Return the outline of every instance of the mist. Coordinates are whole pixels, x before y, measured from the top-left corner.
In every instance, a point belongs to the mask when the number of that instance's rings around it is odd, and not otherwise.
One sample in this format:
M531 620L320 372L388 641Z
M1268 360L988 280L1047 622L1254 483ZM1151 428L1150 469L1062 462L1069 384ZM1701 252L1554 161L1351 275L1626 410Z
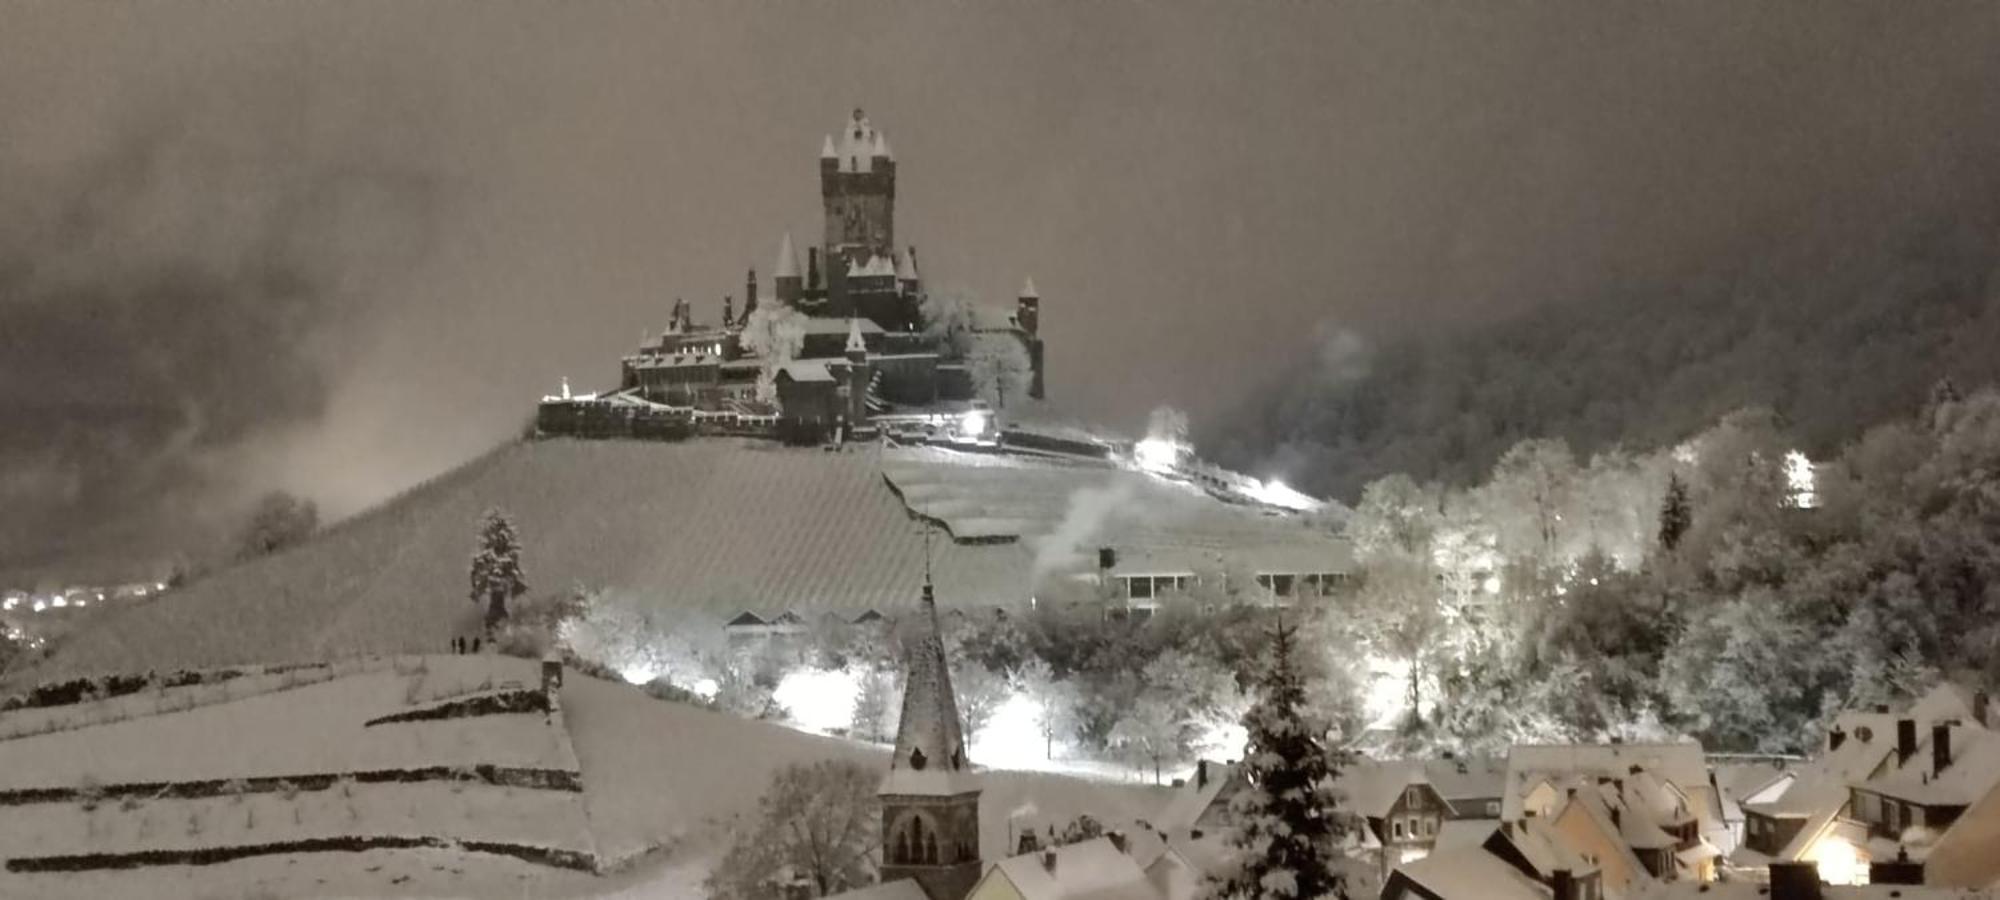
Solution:
M536 399L567 377L582 391L611 383L618 358L681 297L709 320L753 265L766 275L780 235L818 233L815 155L821 136L862 105L899 154L898 242L918 245L928 282L967 285L989 303L1007 303L1027 275L1040 287L1053 412L1131 430L1163 402L1210 423L1296 379L1300 363L1338 384L1381 372L1397 336L1463 330L1555 303L1594 303L1621 285L1678 283L1819 221L1869 221L1909 206L1955 203L1963 172L1997 157L2000 11L1982 4L1762 6L1291 4L1244 12L1206 4L493 5L491 4L15 5L0 13L0 170L1 480L0 573L63 568L62 560L171 553L272 487L311 497L333 518L360 510L518 434ZM1834 241L1807 254L1854 254L1857 244Z

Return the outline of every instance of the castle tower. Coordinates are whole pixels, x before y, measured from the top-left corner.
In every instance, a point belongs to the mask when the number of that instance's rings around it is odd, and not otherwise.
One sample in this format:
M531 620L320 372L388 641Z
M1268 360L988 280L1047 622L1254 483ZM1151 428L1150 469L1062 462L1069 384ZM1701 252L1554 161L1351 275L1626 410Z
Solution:
M782 239L773 275L773 288L776 300L787 305L796 305L804 294L804 280L801 275L797 256L790 233L786 232ZM746 308L746 315L750 310Z
M835 257L859 269L875 256L891 257L894 245L893 215L896 167L885 136L872 126L861 109L856 108L851 120L837 136L829 136L823 144L820 162L825 229L824 243L829 270L836 270Z
M965 755L963 735L939 632L933 588L927 577L915 627L904 635L905 688L894 754L878 793L883 809L883 861L880 878L885 883L906 878L915 879L930 900L963 900L980 877L978 801L982 786Z

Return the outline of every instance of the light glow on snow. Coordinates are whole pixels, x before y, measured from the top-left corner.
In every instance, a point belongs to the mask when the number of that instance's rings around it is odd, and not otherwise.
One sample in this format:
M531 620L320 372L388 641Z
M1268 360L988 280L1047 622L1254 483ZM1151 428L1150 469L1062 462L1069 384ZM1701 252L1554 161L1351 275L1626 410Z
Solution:
M1280 480L1273 479L1254 483L1246 491L1253 500L1274 506L1297 511L1308 511L1317 508L1321 505L1319 501L1290 487Z
M1050 768L1046 743L1041 735L1041 721L1044 714L1041 706L1023 693L1013 691L996 707L990 718L980 730L968 739L970 756L980 765L998 769L1037 770Z
M775 700L790 712L792 721L801 728L823 734L846 729L852 721L855 701L860 691L860 680L856 674L845 670L803 668L786 673L773 693Z
M1816 474L1814 464L1800 451L1794 450L1787 453L1785 460L1785 472L1792 505L1808 509L1817 507L1816 482Z
M649 660L624 665L618 669L620 676L628 683L634 685L643 685L651 682L662 674L662 668L656 663Z
M713 700L719 691L719 683L713 678L702 678L696 680L691 687L692 692L706 700Z
M962 431L966 436L975 437L983 435L986 431L990 422L990 417L988 413L982 410L973 410L965 413L960 420L960 426Z
M1179 461L1181 450L1180 444L1163 439L1150 437L1139 441L1134 446L1134 460L1141 468L1154 473L1163 474L1170 472Z
M1369 681L1364 696L1364 709L1372 727L1385 728L1393 726L1406 711L1410 670L1409 664L1405 661L1371 655L1367 664Z

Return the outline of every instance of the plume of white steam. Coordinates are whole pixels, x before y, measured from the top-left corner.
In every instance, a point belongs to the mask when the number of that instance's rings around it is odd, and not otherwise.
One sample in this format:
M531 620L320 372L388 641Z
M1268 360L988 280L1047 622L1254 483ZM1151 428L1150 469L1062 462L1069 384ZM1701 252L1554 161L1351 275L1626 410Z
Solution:
M1100 486L1080 488L1070 494L1065 515L1054 530L1037 542L1032 572L1032 582L1037 583L1049 573L1076 565L1086 557L1094 540L1112 518L1133 499L1134 485L1130 479L1120 478Z

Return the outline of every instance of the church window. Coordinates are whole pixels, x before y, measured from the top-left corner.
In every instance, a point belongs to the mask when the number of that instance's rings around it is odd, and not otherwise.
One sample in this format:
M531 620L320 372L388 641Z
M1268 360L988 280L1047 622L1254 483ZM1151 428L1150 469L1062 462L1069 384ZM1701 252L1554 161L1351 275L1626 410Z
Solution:
M933 865L939 863L938 845L934 833L927 832L924 836L924 863Z
M913 770L923 770L927 764L927 759L921 748L913 748L910 755L910 764Z

